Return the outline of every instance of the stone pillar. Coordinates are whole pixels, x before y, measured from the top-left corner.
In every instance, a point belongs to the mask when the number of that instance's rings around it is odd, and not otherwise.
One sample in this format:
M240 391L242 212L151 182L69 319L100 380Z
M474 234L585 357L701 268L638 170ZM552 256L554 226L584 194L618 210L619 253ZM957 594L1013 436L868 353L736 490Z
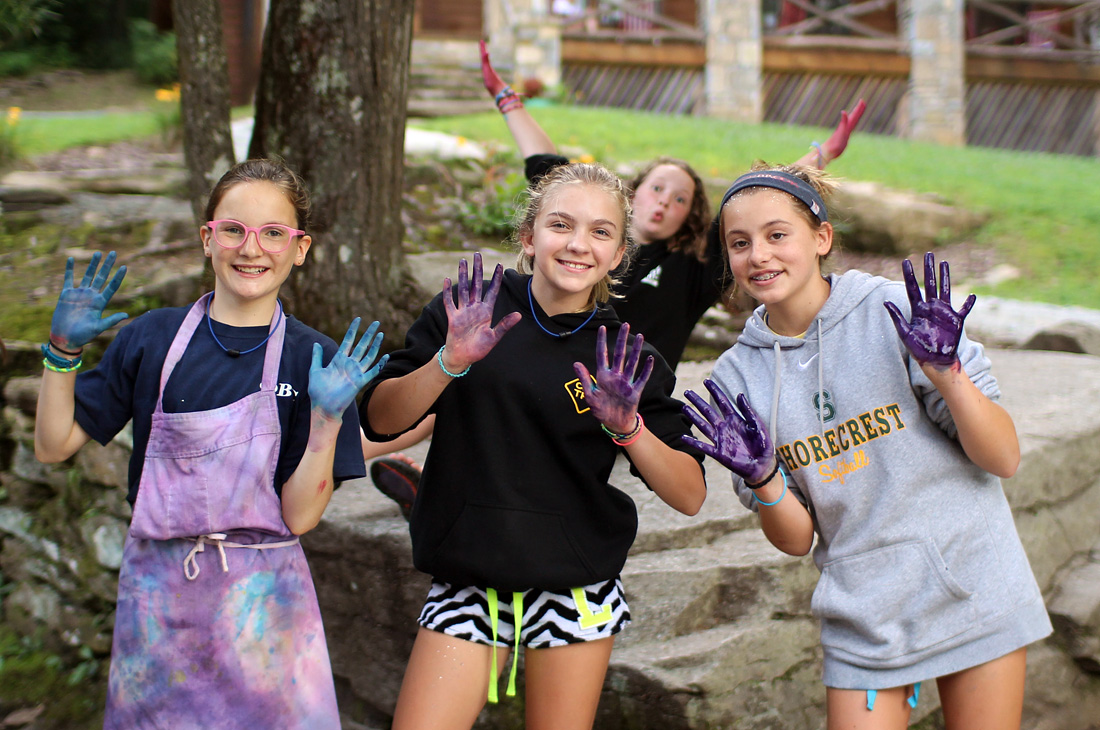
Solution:
M516 29L515 52L515 71L517 83L521 84L528 79L538 79L545 87L555 87L561 84L562 76L561 60L562 40L561 23L559 19L548 15L529 17L528 22L519 24Z
M536 79L548 88L561 84L561 20L550 13L549 0L484 0L483 13L485 32L489 39L490 52L501 75L522 93L524 80ZM511 78L503 72L509 68L513 71Z
M763 118L763 96L761 14L761 0L705 0L700 6L701 26L706 29L706 58L705 77L706 111L709 116L758 124Z
M908 136L914 139L955 146L964 145L966 141L964 9L964 0L908 0L899 4L899 24L906 34L911 56L911 69L908 92Z

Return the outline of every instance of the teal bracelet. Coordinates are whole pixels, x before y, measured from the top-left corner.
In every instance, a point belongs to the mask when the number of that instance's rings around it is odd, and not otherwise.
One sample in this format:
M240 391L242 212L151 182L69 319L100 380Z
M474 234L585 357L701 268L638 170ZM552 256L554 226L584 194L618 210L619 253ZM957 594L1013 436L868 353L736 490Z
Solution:
M79 368L82 364L82 354L78 354L74 357L70 359L58 355L51 350L49 344L44 344L40 347L44 357L43 361L47 368L55 372L72 372Z
M445 344L437 353L437 361L442 371L448 376L452 378L458 378L464 376L469 372L472 365L468 365L466 369L459 373L451 373L446 367L443 361L442 356L445 348Z
M783 490L779 498L772 502L765 502L759 499L755 491L752 492L753 499L759 504L765 506L772 506L776 505L783 500L788 490L787 478L784 471L780 468L778 471L783 479Z

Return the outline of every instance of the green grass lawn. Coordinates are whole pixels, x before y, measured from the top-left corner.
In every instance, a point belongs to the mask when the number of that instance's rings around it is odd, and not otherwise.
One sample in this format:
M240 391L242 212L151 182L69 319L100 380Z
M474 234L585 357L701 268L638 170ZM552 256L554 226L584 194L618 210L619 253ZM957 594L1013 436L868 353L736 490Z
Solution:
M937 193L954 204L991 213L990 222L975 236L974 244L995 249L1002 261L1016 266L1024 275L986 290L994 295L1100 308L1100 195L1100 163L1096 159L973 148L953 148L857 133L844 157L831 166L829 171L845 178L876 181L894 188ZM729 181L748 168L754 158L777 162L794 160L808 150L808 141L825 138L829 130L793 126L736 124L712 119L575 107L547 107L532 110L543 127L567 152L584 151L609 164L641 163L662 154L688 159L707 180ZM170 117L163 109L83 116L35 118L25 115L15 127L16 140L22 154L30 156L82 144L99 144L163 134ZM514 148L506 127L497 113L417 121L415 125ZM236 109L234 118L248 113L248 109Z
M829 168L832 173L847 178L879 182L894 188L937 193L954 204L991 213L990 222L976 235L975 244L994 247L1004 261L1022 270L1023 276L986 291L994 295L1100 308L1100 163L1096 159L973 148L950 148L881 136L856 133L845 155ZM776 162L792 161L807 151L810 140L824 140L829 130L795 126L737 124L712 119L575 107L550 107L531 110L543 127L561 147L580 148L608 164L645 161L664 154L686 159L706 178L730 181L745 170L755 158ZM416 126L513 146L507 129L497 113L415 121Z

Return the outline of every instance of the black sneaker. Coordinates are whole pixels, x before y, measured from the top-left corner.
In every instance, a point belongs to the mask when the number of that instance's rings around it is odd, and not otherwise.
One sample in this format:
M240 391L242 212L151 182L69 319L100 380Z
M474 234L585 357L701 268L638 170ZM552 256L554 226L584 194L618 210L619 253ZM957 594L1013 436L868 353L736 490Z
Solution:
M374 461L370 468L370 475L375 486L378 490L391 499L398 505L405 520L409 519L418 488L421 472L417 467L398 459L390 458L382 458Z

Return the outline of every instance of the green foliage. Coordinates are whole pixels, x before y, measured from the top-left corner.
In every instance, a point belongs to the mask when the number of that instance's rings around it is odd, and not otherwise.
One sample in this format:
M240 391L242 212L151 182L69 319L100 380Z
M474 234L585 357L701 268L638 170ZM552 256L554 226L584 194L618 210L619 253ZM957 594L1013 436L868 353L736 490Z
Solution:
M830 173L846 178L879 182L892 188L939 194L950 203L991 213L990 222L976 234L973 244L994 249L998 260L1021 270L1022 276L984 290L994 295L1100 308L1100 278L1094 275L1100 264L1100 212L1093 197L1081 192L1100 189L1100 167L1094 159L969 147L954 148L856 132L846 154L829 168ZM707 181L713 203L717 203L724 186L757 159L779 162L795 160L808 150L810 141L823 139L830 130L769 124L751 125L698 117L668 116L631 111L577 107L546 107L535 112L539 123L559 146L586 150L610 166L628 163L634 166L664 154L688 160ZM507 128L496 112L416 122L418 126L514 147Z
M60 17L56 11L58 4L57 0L0 0L0 47L28 40L39 35L45 22Z
M465 198L458 200L462 224L467 230L476 235L503 240L511 234L514 214L522 206L522 198L527 188L526 180L521 172L506 172L499 166L493 165L486 170L482 186L469 191Z
M2 715L18 707L44 706L44 711L34 724L37 728L95 728L101 726L106 694L105 672L101 671L101 662L87 646L81 646L73 657L62 656L47 650L38 636L20 636L7 626L0 626L0 687L4 688L0 701Z
M168 32L162 33L148 20L134 19L129 22L133 57L133 68L139 79L153 85L166 85L178 80L178 67L175 34Z

